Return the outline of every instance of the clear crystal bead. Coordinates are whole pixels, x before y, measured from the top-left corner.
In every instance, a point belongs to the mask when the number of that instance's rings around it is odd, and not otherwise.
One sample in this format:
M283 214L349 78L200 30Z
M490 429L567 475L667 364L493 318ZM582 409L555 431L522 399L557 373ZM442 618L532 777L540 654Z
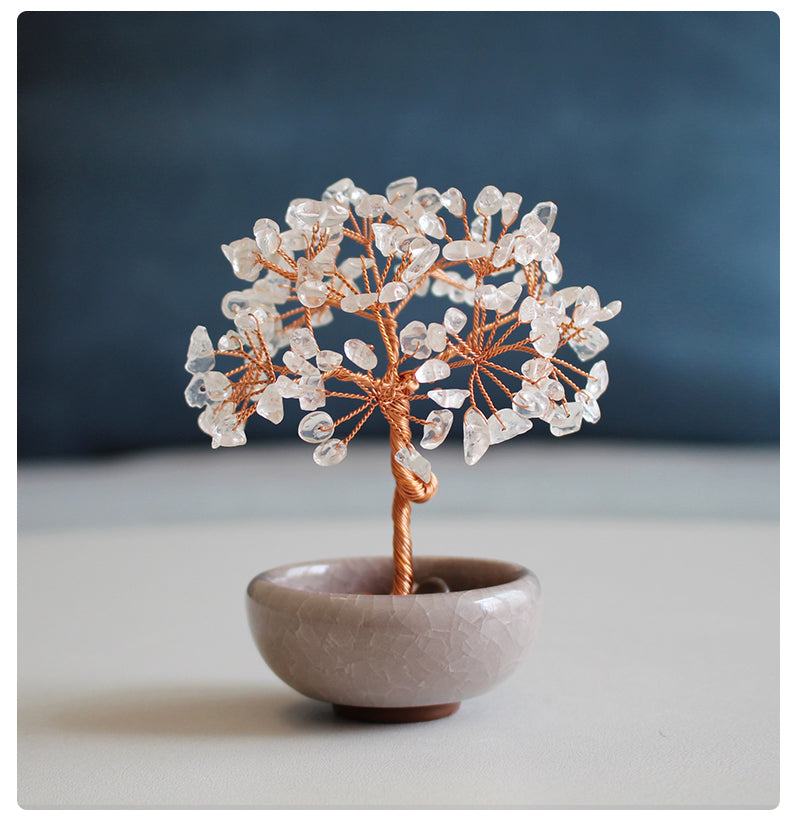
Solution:
M379 303L388 303L402 300L408 295L409 291L408 285L402 282L393 281L384 285L378 296Z
M514 252L514 258L517 263L523 266L528 265L536 259L541 257L542 247L537 241L527 236L519 236L515 237Z
M558 406L550 419L550 430L553 435L557 437L563 436L577 432L580 428L583 421L582 413L583 407L581 401L566 403L568 412L564 412L563 406Z
M291 350L303 358L310 359L318 353L319 349L313 334L308 328L303 327L292 330L289 336L289 342Z
M573 313L573 323L578 328L586 328L593 325L601 311L601 306L598 293L592 286L586 286L581 291L577 299Z
M491 238L492 228L492 221L491 217L486 217L479 215L473 219L470 225L470 233L471 239L477 242L483 242L485 238L487 241Z
M184 394L186 402L190 407L202 408L210 402L210 398L205 387L205 373L198 373L193 376L186 388Z
M434 322L429 324L427 328L427 333L426 342L432 352L438 353L444 350L447 344L447 334L446 330L442 324Z
M497 268L501 268L509 261L515 241L515 236L511 234L505 234L497 243L492 258L492 264Z
M557 352L559 341L559 330L553 322L547 319L535 319L531 325L530 339L536 351L544 357L552 357ZM575 340L570 340L571 343Z
M270 272L264 277L256 281L253 285L254 297L258 297L258 301L277 305L282 304L288 301L291 295L291 284L286 278L274 273Z
M293 229L302 229L306 227L311 228L318 222L320 215L320 210L322 203L308 198L298 198L291 201L287 208L285 219L287 225Z
M439 405L449 408L460 408L469 396L469 390L463 389L447 388L449 389L433 389L427 392L427 396Z
M363 340L355 339L348 339L344 344L344 351L349 360L359 367L368 371L374 369L377 365L378 360L371 348Z
M590 396L582 395L581 397L582 409L582 416L584 421L591 423L595 423L599 421L601 414L599 405L596 399Z
M341 440L331 438L320 444L315 448L313 455L313 459L315 463L321 466L332 466L341 462L347 456L347 445Z
M396 451L394 457L397 462L425 483L429 483L431 479L431 463L420 454L413 445L410 444Z
M571 287L564 288L552 294L551 299L552 302L558 301L562 303L565 309L576 302L580 294L582 289L576 285Z
M501 209L503 201L503 194L496 186L488 185L481 190L476 199L473 206L474 212L486 216L490 216L496 213Z
M521 373L533 383L550 374L552 369L552 366L549 360L541 358L534 358L524 362L520 369Z
M531 420L509 408L503 408L492 414L488 420L490 439L490 444L494 445L511 439L528 431L532 428Z
M533 387L524 388L517 392L512 399L512 406L514 411L521 416L529 418L539 418L543 420L547 420L553 411L553 403L544 393Z
M565 391L563 385L555 379L546 378L539 381L538 388L552 400L557 402L565 398Z
M243 334L234 330L229 330L218 339L218 350L227 352L241 350L246 348L248 343Z
M336 201L343 205L349 204L349 195L355 185L351 178L342 178L331 185L323 192L322 201Z
M368 194L364 189L357 186L354 186L349 194L349 198L352 205L357 205L362 199L368 195Z
M221 245L222 252L231 264L234 274L240 279L251 282L257 279L262 267L259 261L259 250L254 239L244 238L232 242L228 245Z
M298 426L298 435L304 441L310 443L321 443L332 437L334 427L333 420L327 412L314 411L308 414L301 419Z
M435 213L442 207L441 196L437 189L431 187L426 187L417 191L412 198L412 202L422 207L424 211Z
M444 258L450 261L458 261L482 258L490 255L493 249L493 245L472 240L459 240L446 244L441 252Z
M335 351L329 350L321 350L316 356L316 361L318 369L323 372L331 371L341 365L343 360L343 355Z
M379 217L386 212L388 205L387 199L382 195L377 194L375 195L367 195L360 199L355 209L356 214L361 217L374 219Z
M302 305L309 308L315 308L324 304L327 297L327 287L321 280L313 279L308 279L296 288L298 298Z
M545 227L547 231L551 231L557 215L557 206L551 201L537 203L532 212Z
M446 228L442 219L430 212L424 212L417 221L417 225L422 233L437 239L441 239L445 237Z
M457 188L452 187L441 194L440 198L443 205L453 216L461 218L465 215L466 204L462 194Z
M413 356L417 359L426 359L430 356L431 350L427 343L427 328L424 323L417 321L410 322L399 332L398 339L400 347L402 353Z
M214 436L218 436L223 433L231 432L239 428L237 424L238 419L235 410L234 403L229 402L216 406L208 406L209 415L204 420L204 432L208 428L208 434Z
M482 284L477 287L475 291L475 302L487 310L497 310L498 303L497 288L494 284Z
M451 371L448 363L439 359L434 358L428 360L419 367L414 374L419 383L430 383L445 379L450 376Z
M446 438L452 425L454 417L453 413L447 409L432 410L426 419L423 436L420 442L420 446L424 449L428 450L432 450L441 445Z
M622 309L622 302L619 300L614 300L603 307L597 316L596 321L606 321L611 319L617 315Z
M503 315L510 313L522 292L522 286L512 281L499 286L497 289L496 300L496 310L498 314Z
M451 307L446 312L444 316L444 326L448 333L453 334L457 334L463 329L467 322L467 317L464 312L457 308Z
M255 332L260 330L264 336L268 337L272 335L273 325L265 309L259 305L249 304L237 313L234 319L234 323L241 332Z
M276 380L275 384L279 392L284 399L296 399L300 397L301 391L300 385L286 375L279 375Z
M418 184L417 179L413 177L407 177L391 182L386 189L386 198L394 207L403 207L410 202L411 198L417 190Z
M527 296L522 302L518 310L518 317L521 323L529 323L541 316L540 304L533 296Z
M300 408L305 411L313 411L325 406L326 401L324 384L320 375L311 376L305 375L300 378L299 387L300 392L299 401Z
M210 436L213 435L213 429L214 407L213 405L207 405L199 415L197 421L199 428L206 434Z
M559 283L563 275L563 270L561 262L557 257L554 256L550 259L544 260L542 263L542 269L548 282L552 284L556 284Z
M585 390L588 395L596 400L601 396L608 387L609 377L606 361L602 360L594 364L589 371L590 376L587 380Z
M431 243L426 239L420 237L416 239L410 244L408 250L412 257L401 274L401 278L408 283L412 283L427 272L430 267L435 263L439 256L440 249L439 246Z
M241 291L232 291L225 294L222 299L221 306L222 312L225 317L229 319L234 319L238 313L246 307L250 301L248 297Z
M396 233L397 228L393 225L380 223L373 223L372 230L374 234L375 246L385 258L391 256L397 251L397 241L398 237Z
M293 351L286 351L282 356L282 360L285 366L291 371L296 374L311 376L319 374L319 370L311 363Z
M265 256L270 256L276 252L280 244L280 229L277 223L270 219L263 218L256 221L253 228L254 239L261 253Z
M212 448L225 447L232 447L246 444L247 440L244 431L244 427L225 432L215 433L212 437Z
M217 402L225 400L229 397L232 391L232 386L229 378L222 373L217 371L209 371L204 376L204 382L207 394L210 401Z
M283 398L281 394L277 383L272 383L265 388L258 398L256 410L257 414L275 424L279 424L283 420L284 414Z
M510 192L503 194L501 205L501 218L503 226L508 226L517 218L518 212L522 202L522 197L519 193Z
M190 339L185 366L185 370L193 374L203 373L212 369L215 364L214 349L206 328L199 325L193 329Z
M465 462L470 466L476 464L489 448L490 444L490 432L487 420L481 412L474 407L467 410L463 420L463 445Z
M354 313L365 310L376 303L378 300L378 293L354 294L351 293L344 296L341 301L340 306L341 310L347 313Z
M581 361L585 362L594 357L608 346L609 342L609 337L600 329L595 327L591 327L583 330L579 335L568 340L569 345Z

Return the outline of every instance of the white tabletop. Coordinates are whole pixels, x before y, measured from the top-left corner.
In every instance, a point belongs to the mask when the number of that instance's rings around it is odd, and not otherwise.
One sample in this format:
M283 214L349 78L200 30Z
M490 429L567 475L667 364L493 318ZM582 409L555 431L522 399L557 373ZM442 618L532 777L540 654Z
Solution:
M414 510L413 537L418 554L454 553L516 560L534 570L542 581L544 606L539 637L524 664L508 681L441 721L398 726L362 724L336 719L327 705L306 699L282 684L263 663L251 641L244 614L244 588L254 574L281 563L389 550L391 482L384 453L366 445L333 470L315 469L304 448L169 452L96 463L26 464L19 475L19 804L28 807L518 807L771 807L778 802L778 451L632 446L564 442L518 451L496 446L477 467L468 470L453 452L434 459L441 490L433 501Z

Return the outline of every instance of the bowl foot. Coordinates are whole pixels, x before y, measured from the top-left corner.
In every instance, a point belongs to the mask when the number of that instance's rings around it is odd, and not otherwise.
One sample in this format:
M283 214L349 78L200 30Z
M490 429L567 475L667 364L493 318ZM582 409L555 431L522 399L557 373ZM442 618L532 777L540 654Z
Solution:
M340 716L350 719L368 722L383 723L405 723L429 721L446 717L451 715L459 709L460 702L449 703L421 706L384 708L378 707L363 707L338 704L333 704L334 712Z

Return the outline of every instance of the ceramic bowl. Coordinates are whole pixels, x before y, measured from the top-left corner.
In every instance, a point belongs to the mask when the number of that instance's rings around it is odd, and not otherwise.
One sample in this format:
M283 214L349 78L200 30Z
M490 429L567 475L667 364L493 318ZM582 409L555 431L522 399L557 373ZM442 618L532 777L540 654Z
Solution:
M289 686L311 698L332 703L339 713L363 719L390 721L433 719L454 712L462 700L481 694L508 676L520 662L533 637L539 610L540 585L535 575L520 565L492 560L465 558L414 558L416 580L441 578L449 587L449 592L419 593L401 596L389 595L393 575L391 557L318 561L280 567L256 576L246 589L249 624L259 651L271 669Z

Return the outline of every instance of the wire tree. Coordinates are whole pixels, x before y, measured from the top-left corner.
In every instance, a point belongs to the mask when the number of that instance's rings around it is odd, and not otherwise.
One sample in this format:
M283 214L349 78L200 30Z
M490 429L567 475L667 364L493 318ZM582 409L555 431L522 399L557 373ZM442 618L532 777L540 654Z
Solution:
M301 439L315 445L313 460L320 466L339 464L346 456L349 444L372 415L381 414L388 425L395 490L393 505L394 594L407 594L414 589L410 518L412 504L429 501L438 488L429 460L414 446L412 428L421 430L418 447L429 452L443 443L451 428L455 410L463 409L463 447L466 464L475 465L491 445L525 434L539 419L559 438L601 418L598 400L608 385L607 365L601 359L587 371L556 355L567 347L581 363L594 359L610 342L598 324L614 317L622 307L618 300L603 306L593 286L554 289L562 277L558 235L552 230L558 208L551 202L540 202L515 225L523 197L488 185L476 197L471 221L461 192L453 187L441 193L409 177L390 183L385 195L368 193L347 177L331 185L318 200L297 198L287 207L285 230L268 218L256 220L252 236L221 247L236 276L251 286L224 294L221 311L234 325L213 345L205 327L197 325L191 336L185 368L193 375L184 394L189 405L203 409L197 421L215 447L244 445L247 420L255 414L275 424L282 422L286 400L297 400L303 415L297 430ZM339 350L320 349L317 333L339 312L355 315L375 324L374 343L351 338ZM410 317L409 302L428 293L450 301L441 321L425 322ZM353 408L335 421L324 409L329 397L348 401ZM412 415L412 403L436 404L423 418ZM215 367L218 356L233 362L224 373Z

